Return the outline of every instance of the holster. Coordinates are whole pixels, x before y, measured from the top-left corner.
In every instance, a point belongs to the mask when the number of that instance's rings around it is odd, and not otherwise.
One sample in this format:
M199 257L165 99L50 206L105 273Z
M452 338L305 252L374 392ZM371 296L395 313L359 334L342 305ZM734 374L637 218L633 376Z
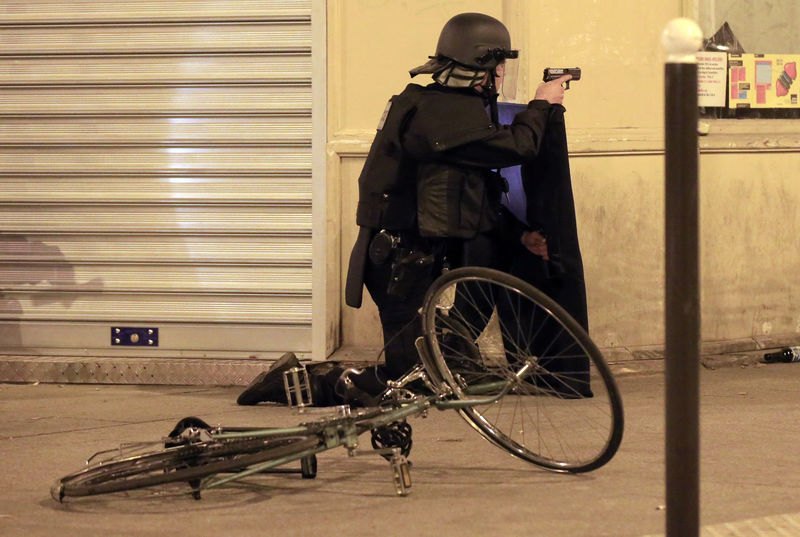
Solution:
M387 289L387 295L401 299L406 299L410 293L411 289L428 279L433 269L433 264L435 259L433 255L424 253L419 251L405 251L399 250L392 264L391 276Z

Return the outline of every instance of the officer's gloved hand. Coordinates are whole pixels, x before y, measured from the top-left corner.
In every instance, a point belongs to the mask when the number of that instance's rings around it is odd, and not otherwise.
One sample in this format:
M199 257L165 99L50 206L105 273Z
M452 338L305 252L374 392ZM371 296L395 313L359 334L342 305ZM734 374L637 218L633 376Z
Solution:
M544 100L552 104L563 104L565 90L562 85L571 79L572 75L565 75L549 82L541 83L537 88L534 98L534 100Z

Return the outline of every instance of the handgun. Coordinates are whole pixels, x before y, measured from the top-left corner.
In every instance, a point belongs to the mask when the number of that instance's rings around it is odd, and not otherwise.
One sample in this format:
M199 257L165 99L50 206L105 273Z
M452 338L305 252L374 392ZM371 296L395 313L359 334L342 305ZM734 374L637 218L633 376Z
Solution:
M571 81L581 80L581 68L577 67L571 68L555 68L549 67L544 69L543 82L549 82L567 74L572 75L572 79L566 82L566 86L565 89L569 89Z

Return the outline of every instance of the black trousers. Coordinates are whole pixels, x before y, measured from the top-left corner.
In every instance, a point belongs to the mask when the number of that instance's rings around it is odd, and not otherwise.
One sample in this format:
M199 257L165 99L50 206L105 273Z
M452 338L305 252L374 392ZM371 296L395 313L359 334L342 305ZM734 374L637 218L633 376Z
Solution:
M423 334L422 322L419 312L427 292L436 278L440 275L445 264L452 268L463 266L495 266L499 263L496 251L496 242L491 233L482 233L470 240L443 239L437 240L425 239L420 241L435 259L430 271L415 278L408 294L404 297L391 296L387 291L392 275L392 264L374 265L370 263L367 267L365 275L365 284L378 309L383 333L386 370L393 380L400 377L420 362L414 341Z
M392 261L377 265L367 261L364 278L365 285L372 299L378 307L384 346L385 364L364 368L360 375L348 375L357 388L367 396L377 396L386 389L385 381L399 379L420 362L414 341L423 334L422 320L419 314L427 292L446 264L451 268L463 266L485 266L498 268L503 263L498 254L498 240L492 233L480 233L475 237L467 240L453 239L427 239L411 237L412 247L434 256L430 271L414 279L403 298L387 293L392 277ZM329 363L326 367L310 371L316 385L321 387L315 405L326 406L344 403L341 384L337 381L347 367Z
M543 260L523 248L515 234L504 232L486 232L468 240L443 239L439 240L420 239L421 245L437 259L429 273L415 280L406 297L396 297L387 293L392 273L391 263L376 265L368 262L365 271L365 285L378 308L383 333L385 364L364 368L361 374L348 376L366 399L380 395L386 387L385 381L398 379L420 362L414 341L424 334L420 312L427 291L446 263L452 268L463 266L485 266L509 272L538 287L565 307L585 327L585 295L576 292L583 289L562 276L555 277L547 271ZM325 406L345 403L338 380L346 368L340 364L327 362L311 373L321 390L316 405ZM563 388L564 393L591 396L588 381L588 358L578 355L570 359L561 359L547 366L555 372L569 371L577 385ZM510 305L497 303L498 311L501 317L524 314ZM547 341L549 353L557 355L560 343L543 334L539 341ZM507 348L524 348L523 340L512 333L505 336L517 340L506 342ZM546 385L550 388L561 392L561 381L550 380ZM528 349L535 354L540 354L541 349ZM496 305L487 303L485 308L490 309ZM480 327L481 323L476 319L474 326ZM564 346L572 345L570 339ZM478 291L473 296L482 296Z

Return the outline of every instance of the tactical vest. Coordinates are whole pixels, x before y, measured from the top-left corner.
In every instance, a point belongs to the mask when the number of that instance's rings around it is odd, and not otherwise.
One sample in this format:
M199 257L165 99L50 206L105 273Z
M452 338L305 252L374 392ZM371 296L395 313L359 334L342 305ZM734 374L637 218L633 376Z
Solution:
M454 91L434 84L426 87L410 83L402 93L391 98L380 122L377 134L359 178L359 198L356 219L359 226L375 229L405 230L416 229L425 236L468 237L474 235L485 219L480 212L484 210L484 170L459 166L458 162L441 156L449 149L491 136L496 128L489 119L480 96L464 91ZM458 206L463 201L471 202L470 206Z

